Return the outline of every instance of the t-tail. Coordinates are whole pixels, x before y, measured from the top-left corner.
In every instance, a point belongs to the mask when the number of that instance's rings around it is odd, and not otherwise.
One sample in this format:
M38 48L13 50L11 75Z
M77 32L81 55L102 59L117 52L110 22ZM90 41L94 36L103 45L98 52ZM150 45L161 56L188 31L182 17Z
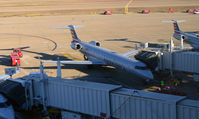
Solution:
M79 39L75 30L77 28L84 27L81 25L76 26L70 25L69 25L65 27L55 27L55 29L70 29L72 37L72 42L81 42L81 40Z
M177 39L180 40L182 36L184 37L183 33L184 34L185 33L181 31L178 25L179 22L184 22L184 20L170 20L168 21L163 21L161 22L173 23L174 27L174 32L173 36Z
M174 26L174 33L176 34L180 34L181 32L181 31L178 25L179 22L184 22L184 20L171 20L167 21L161 21L164 22L170 22L168 23L172 22Z
M180 29L178 25L178 21L174 20L170 20L173 22L174 28L174 33L179 34L180 34Z
M176 39L181 40L181 38L185 39L184 32L181 31L178 25L179 22L184 22L184 20L171 20L172 23L173 21L174 29L174 34L173 35Z
M70 29L72 37L72 42L80 42L82 40L79 39L75 30L75 28L80 27L78 26L69 25L68 28Z

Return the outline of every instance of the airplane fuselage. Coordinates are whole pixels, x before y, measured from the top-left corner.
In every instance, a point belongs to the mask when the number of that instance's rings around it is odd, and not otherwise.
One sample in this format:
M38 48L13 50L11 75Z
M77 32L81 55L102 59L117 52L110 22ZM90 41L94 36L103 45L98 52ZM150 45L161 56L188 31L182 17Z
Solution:
M199 37L198 37L194 34L187 33L180 31L181 32L175 33L173 35L174 37L179 40L181 39L181 36L184 36L184 41L191 44L194 48L199 48Z
M153 79L153 76L151 71L149 70L145 64L137 60L123 56L123 55L101 47L97 46L84 42L80 42L80 43L82 47L80 51L82 53L87 56L87 57L92 59L93 57L95 60L96 61L101 61L106 63L104 64L110 65L135 74L145 79Z
M75 28L79 28L83 26L77 26L69 25L65 27L55 27L58 29L70 29L72 37L71 48L79 51L85 56L84 59L89 61L82 61L81 63L76 61L74 62L73 60L73 64L80 63L78 64L83 64L94 65L92 64L108 65L113 66L132 73L144 79L153 79L153 75L150 69L148 69L146 65L142 62L128 57L136 52L133 51L138 51L136 47L136 50L122 54L117 53L110 50L99 47L100 45L100 43L96 41L87 42L83 42L79 39L75 30ZM67 64L72 64L72 62L61 62Z

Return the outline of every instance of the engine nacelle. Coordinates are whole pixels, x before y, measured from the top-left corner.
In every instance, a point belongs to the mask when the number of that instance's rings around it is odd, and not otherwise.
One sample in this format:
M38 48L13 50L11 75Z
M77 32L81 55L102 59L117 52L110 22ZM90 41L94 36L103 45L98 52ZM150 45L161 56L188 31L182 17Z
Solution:
M183 35L180 37L184 40L186 40L186 37Z
M77 43L71 43L71 45L72 49L77 50L83 49L82 48L81 44Z
M88 43L96 46L100 46L100 43L97 41L91 41Z

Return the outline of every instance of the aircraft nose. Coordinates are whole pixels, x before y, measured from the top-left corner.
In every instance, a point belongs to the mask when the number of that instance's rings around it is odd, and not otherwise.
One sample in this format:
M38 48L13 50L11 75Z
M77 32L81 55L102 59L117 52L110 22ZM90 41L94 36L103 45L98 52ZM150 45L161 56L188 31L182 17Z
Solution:
M146 71L145 74L144 74L147 79L153 80L154 78L154 77L151 71Z
M154 78L154 77L151 71L149 70L145 70L147 71L141 71L139 72L141 76L145 79L153 80Z

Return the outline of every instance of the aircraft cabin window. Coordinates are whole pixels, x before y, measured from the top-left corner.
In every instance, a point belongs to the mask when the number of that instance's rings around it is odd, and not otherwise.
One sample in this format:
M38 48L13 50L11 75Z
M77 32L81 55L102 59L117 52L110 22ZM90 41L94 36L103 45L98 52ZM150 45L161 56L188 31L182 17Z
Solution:
M148 68L145 66L135 66L135 69L143 70L147 70Z

